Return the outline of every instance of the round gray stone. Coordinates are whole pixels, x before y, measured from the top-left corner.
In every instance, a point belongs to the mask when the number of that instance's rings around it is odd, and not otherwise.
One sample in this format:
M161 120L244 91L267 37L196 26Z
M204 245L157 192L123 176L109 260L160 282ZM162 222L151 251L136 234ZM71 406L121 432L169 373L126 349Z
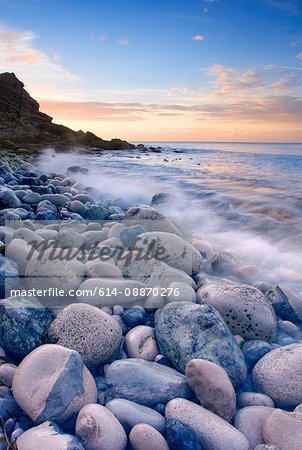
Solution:
M71 304L64 308L57 316L51 324L47 332L49 342L61 345L64 347L78 351L81 355L85 364L90 368L95 368L106 362L116 354L121 344L122 334L121 328L117 322L108 314L93 306L86 304Z
M206 284L197 290L197 302L211 305L217 309L220 313L233 334L237 334L248 339L258 339L268 341L273 341L275 337L277 329L277 323L275 313L270 303L259 290L249 285L217 284Z
M164 438L161 433L159 433L156 429L151 426L147 424L139 424L134 427L130 433L129 437L129 441L133 450L169 450L169 446Z

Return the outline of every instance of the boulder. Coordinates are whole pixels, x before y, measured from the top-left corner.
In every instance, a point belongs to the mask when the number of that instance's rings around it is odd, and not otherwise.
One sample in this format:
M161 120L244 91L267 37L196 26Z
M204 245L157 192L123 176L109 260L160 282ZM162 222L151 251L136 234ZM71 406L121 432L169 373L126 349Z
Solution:
M163 416L153 409L147 407L125 399L121 398L113 399L104 406L108 409L113 413L124 428L126 433L129 434L132 428L136 425L140 423L144 423L150 425L161 433L163 433L165 429L165 420Z
M198 439L194 430L190 427L175 419L170 418L166 420L166 431L167 441L170 449L177 450L202 450Z
M279 315L282 319L296 322L302 320L302 300L292 289L285 285L280 284L274 286L266 292L265 296L271 303L277 315Z
M171 368L157 363L135 358L120 360L114 362L107 368L105 374L107 387L106 396L106 402L116 398L123 398L149 407L153 407L158 403L166 403L176 396L186 398L190 398L192 394L186 382L185 376Z
M246 437L252 449L257 445L265 443L262 432L263 426L267 418L271 415L274 410L273 408L262 406L249 406L239 410L236 414L234 418L234 426Z
M165 415L167 419L171 418L175 419L192 428L195 432L202 448L208 449L223 450L229 449L236 450L250 450L250 447L246 437L231 425L220 417L209 411L201 406L187 400L179 398L175 398L166 405Z
M80 441L74 436L63 432L56 423L48 420L40 425L30 428L18 437L16 443L18 450L55 450L84 450L84 448Z
M284 411L279 410L275 410L267 419L263 426L263 435L265 443L270 443L274 444L278 446L282 449L291 450L301 450L302 436L302 417L298 415Z
M197 298L197 303L205 303L211 305L217 309L220 313L233 334L238 334L247 339L259 339L267 341L273 341L275 337L277 329L277 323L275 314L271 305L262 293L257 289L248 285L220 284L206 284L198 289Z
M148 205L142 204L138 204L129 208L126 212L124 219L124 223L127 227L131 227L135 225L141 225L150 232L154 231L158 231L170 233L180 234L180 233L176 226L168 219L161 213L156 209Z
M150 450L169 450L169 446L164 438L161 433L159 433L156 429L151 426L147 424L137 424L131 431L129 437L129 441L133 450L145 450L146 448Z
M252 371L252 377L253 383L258 391L267 395L278 405L285 406L291 408L295 407L302 402L302 373L301 369L302 361L302 344L291 344L273 350L260 359Z
M57 316L51 324L47 332L48 342L60 345L64 347L78 351L82 357L85 365L89 368L93 369L110 360L117 352L121 344L122 334L121 328L115 320L110 315L91 305L85 304L74 304L67 305Z
M36 349L24 358L18 367L15 374L12 387L13 391L13 396L20 407L36 424L40 424L48 420L53 420L59 425L64 425L67 427L74 422L77 415L84 405L97 402L97 389L93 377L84 365L81 357L78 352L63 347L58 345L47 344Z
M223 368L212 362L202 359L193 359L186 365L186 373L187 383L194 393L201 405L229 422L231 421L236 410L236 397L234 389L229 377Z
M41 305L37 298L33 297L20 297L16 296L5 299L0 302L0 337L3 347L18 358L23 358L37 347L42 344L43 338L47 329L53 320L48 310Z
M75 429L76 435L83 443L86 450L125 450L127 446L127 436L122 426L115 416L106 408L98 404L88 404L81 409L78 415Z
M160 352L172 362L176 369L185 374L185 369L188 362L193 359L204 359L214 362L223 368L231 379L232 383L236 388L245 378L247 372L242 353L233 336L220 315L216 309L208 305L200 305L184 302L167 304L162 310L158 310L155 315L155 319L156 337Z

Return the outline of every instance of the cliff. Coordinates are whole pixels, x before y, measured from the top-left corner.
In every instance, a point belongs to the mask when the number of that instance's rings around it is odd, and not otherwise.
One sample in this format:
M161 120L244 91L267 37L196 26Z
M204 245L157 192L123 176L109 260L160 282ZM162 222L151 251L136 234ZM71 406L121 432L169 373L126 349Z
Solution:
M109 142L98 137L91 132L75 131L65 126L53 123L51 117L44 113L39 111L39 103L33 99L24 88L24 84L12 73L2 73L0 76L0 148L16 148L23 147L31 149L40 149L48 146L52 146L58 149L67 149L73 147L81 147L96 150L115 150L130 149L136 146L120 139L113 139Z

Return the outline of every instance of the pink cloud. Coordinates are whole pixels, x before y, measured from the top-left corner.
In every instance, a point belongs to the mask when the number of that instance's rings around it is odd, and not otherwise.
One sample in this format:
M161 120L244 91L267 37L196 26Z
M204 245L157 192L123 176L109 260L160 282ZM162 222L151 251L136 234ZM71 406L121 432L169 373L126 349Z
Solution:
M125 46L126 46L130 45L129 41L127 39L123 38L122 37L119 41L118 39L118 45Z
M100 43L104 43L107 39L107 35L105 34L101 35L98 39L99 44Z
M203 41L204 37L201 35L196 35L191 39L198 41Z
M56 52L53 56L53 60L56 61L60 60L60 55L57 53Z
M74 74L73 76L72 74L68 72L67 74L66 72L66 80L69 82L74 82L75 80Z
M37 64L40 63L40 59L38 54L36 51L32 50L29 50L25 53L18 53L14 54L7 58L7 61L12 62L24 61L26 62L33 63Z

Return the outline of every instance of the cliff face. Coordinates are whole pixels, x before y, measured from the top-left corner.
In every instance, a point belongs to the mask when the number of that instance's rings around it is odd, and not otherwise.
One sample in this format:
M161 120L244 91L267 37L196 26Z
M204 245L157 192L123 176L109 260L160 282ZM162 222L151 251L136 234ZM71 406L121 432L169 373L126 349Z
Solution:
M78 146L97 150L118 149L116 150L134 148L135 146L119 139L113 139L109 141L104 140L89 132L85 133L81 130L77 132L65 126L52 123L52 118L46 114L39 111L39 104L28 93L24 88L24 84L16 78L15 74L11 73L2 73L0 76L0 148L5 148L22 146L28 148L39 149L50 145L59 149L70 148L74 146Z

